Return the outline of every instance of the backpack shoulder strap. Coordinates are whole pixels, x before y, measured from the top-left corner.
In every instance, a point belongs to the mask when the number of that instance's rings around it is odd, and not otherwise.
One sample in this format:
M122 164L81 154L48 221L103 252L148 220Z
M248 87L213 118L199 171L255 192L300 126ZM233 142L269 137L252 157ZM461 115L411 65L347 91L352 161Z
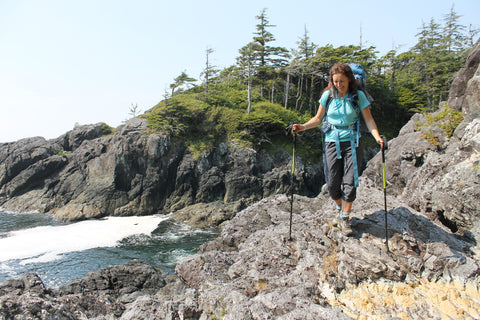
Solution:
M326 102L326 105L324 106L326 110L326 114L328 111L328 107L331 101L333 100L334 96L333 90L331 88L327 91L329 92L328 98Z
M352 104L354 109L357 113L358 115L360 112L360 108L358 104L358 99L359 101L358 94L358 90L350 94L352 98Z

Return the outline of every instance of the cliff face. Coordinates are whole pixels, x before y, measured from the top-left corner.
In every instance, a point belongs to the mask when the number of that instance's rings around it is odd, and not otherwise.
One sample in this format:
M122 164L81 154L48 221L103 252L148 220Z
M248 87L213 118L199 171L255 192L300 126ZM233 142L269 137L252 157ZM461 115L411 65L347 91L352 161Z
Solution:
M213 151L195 160L182 143L174 142L169 135L146 134L146 121L136 117L118 128L112 135L102 135L102 124L81 126L56 139L48 141L40 137L25 139L12 143L0 144L0 205L6 209L21 211L37 211L55 214L56 218L64 220L74 220L114 215L143 215L177 210L192 204L217 202L238 204L232 210L233 215L239 208L272 194L286 192L290 185L288 174L291 157L285 150L273 155L225 143L221 144ZM318 168L305 167L298 162L298 192L310 196L317 194L323 179Z

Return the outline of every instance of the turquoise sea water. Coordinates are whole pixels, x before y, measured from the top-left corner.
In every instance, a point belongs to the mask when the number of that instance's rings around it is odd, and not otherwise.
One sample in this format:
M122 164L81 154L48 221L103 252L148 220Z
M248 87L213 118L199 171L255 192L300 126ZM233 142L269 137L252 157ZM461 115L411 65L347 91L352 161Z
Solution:
M90 220L72 223L63 223L53 220L50 216L37 213L11 213L0 210L0 281L19 278L27 273L37 273L42 279L47 287L54 288L67 284L78 278L82 278L90 272L113 265L123 264L133 259L141 259L159 268L166 274L173 273L178 260L197 252L200 245L216 237L216 232L209 230L192 230L187 226L176 222L168 216L161 215L138 217L110 217L98 220Z

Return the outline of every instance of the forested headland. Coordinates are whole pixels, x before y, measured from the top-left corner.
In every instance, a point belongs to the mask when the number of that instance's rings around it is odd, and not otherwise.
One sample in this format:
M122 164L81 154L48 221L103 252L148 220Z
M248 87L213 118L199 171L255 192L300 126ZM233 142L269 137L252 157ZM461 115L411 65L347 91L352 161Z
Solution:
M419 31L416 35L417 43L407 51L392 50L381 57L374 46L353 45L334 47L330 44L318 45L311 38L307 27L297 42L298 47L293 49L275 46L274 26L270 22L265 8L256 18L258 22L251 41L240 48L234 64L225 68L219 68L211 63L215 52L212 47L205 50L205 65L200 79L196 79L183 72L170 83L170 90L165 92L163 100L143 115L148 121L149 129L153 132L164 132L180 138L188 137L188 147L195 154L207 152L220 141L235 140L244 146L277 148L286 143L284 131L289 123L305 121L317 112L319 96L328 84L328 71L335 62L360 63L367 72L367 90L374 99L371 110L381 133L392 139L415 112L425 113L438 111L440 102L447 100L451 83L455 74L465 62L466 57L480 30L459 24L460 15L453 8L438 21L433 18L419 27ZM319 139L319 133L314 130L304 134L302 154L307 160L318 155L307 152Z

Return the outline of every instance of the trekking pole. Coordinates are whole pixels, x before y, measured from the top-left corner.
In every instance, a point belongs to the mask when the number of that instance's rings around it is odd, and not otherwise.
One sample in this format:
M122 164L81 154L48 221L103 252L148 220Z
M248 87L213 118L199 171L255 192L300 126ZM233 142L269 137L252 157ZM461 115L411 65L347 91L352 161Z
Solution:
M387 140L385 136L381 136L383 140L383 145L381 150L382 154L382 171L383 179L384 199L385 220L385 237L386 249L388 253L389 251L388 238L388 222L387 217L388 213L387 208L387 200L386 185L386 181L385 160L385 150L388 149L388 145Z
M295 131L293 134L293 142L292 161L291 181L291 198L290 219L289 236L289 240L292 240L291 231L292 233L292 222L293 210L294 190L294 179L295 179L294 175L295 171L295 158L296 140L297 134Z
M293 133L293 143L292 160L291 181L291 194L290 205L291 203L290 210L290 216L289 235L289 239L291 242L292 238L291 234L292 232L292 228L293 210L294 190L294 182L295 162L295 157L296 143L297 133L292 131L293 125L294 123L293 123L287 127L286 133L288 134L289 132Z

